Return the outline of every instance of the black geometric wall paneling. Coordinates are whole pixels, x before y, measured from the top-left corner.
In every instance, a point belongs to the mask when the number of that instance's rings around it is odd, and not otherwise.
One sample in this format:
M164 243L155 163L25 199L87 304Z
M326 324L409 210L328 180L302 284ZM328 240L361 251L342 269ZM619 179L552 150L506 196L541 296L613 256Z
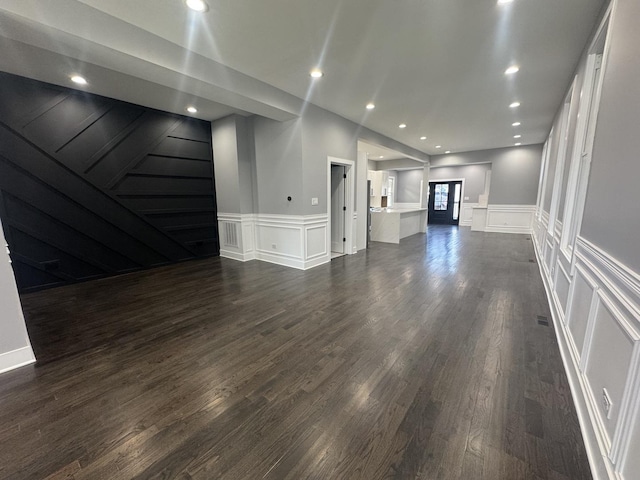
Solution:
M121 273L219 253L210 123L56 86L0 72L0 214L10 248L19 289L23 292Z

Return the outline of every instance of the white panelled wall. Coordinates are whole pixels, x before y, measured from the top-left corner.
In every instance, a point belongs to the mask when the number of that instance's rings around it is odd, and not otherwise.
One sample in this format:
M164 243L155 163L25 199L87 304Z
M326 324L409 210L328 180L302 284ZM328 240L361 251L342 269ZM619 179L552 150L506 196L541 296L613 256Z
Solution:
M637 49L637 43L628 37L628 31L638 30L624 18L629 30L616 31L617 61L608 66L608 56L613 54L612 33L623 20L616 18L617 7L640 10L631 0L614 0L580 63L569 94L557 116L543 155L538 203L533 220L533 238L539 266L549 300L559 345L573 394L594 479L640 480L640 275L610 252L589 240L589 232L582 232L583 220L606 225L611 236L620 235L620 226L596 216L585 208L588 190L601 186L607 177L590 175L594 163L599 161L600 172L615 169L622 155L612 156L610 150L596 157L593 153L598 141L598 129L612 129L617 117L598 118L599 109L607 105L603 91L608 81L619 80L628 62L627 48ZM629 188L634 180L625 185L618 182L615 187L633 195ZM619 117L624 114L616 103ZM608 94L617 95L618 91L611 89Z
M635 461L640 431L640 276L584 238L578 236L572 258L567 258L563 252L559 252L560 239L557 228L552 236L547 230L548 215L544 214L535 223L534 242L541 272L551 307L560 348L566 367L595 478L622 478L629 480L640 478L638 469L631 475L623 475L623 466L628 461Z
M330 261L331 257L329 246L330 242L327 214L302 216L288 215L253 214L232 214L218 213L218 222L220 237L220 256L242 261L255 259L300 269L308 269Z

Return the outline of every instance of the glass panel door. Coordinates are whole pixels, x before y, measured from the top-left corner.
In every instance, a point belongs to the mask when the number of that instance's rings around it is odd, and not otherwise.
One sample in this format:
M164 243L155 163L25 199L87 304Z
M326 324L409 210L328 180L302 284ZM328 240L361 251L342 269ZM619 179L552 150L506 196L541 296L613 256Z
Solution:
M459 183L455 183L454 197L453 216L453 220L457 221L459 218L460 202L461 188L461 184Z

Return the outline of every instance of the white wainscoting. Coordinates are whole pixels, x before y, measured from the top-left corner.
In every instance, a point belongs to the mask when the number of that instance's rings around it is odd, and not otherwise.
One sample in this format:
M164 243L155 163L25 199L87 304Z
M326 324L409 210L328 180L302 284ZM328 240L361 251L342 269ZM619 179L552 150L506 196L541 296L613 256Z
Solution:
M479 205L479 203L473 203L463 202L461 208L460 215L459 226L471 226L472 222L473 211L473 207Z
M328 218L326 214L303 216L259 214L224 214L218 214L220 242L220 256L242 261L256 259L300 269L307 269L330 261L328 230Z
M640 478L640 325L640 275L585 239L578 237L573 257L569 263L564 255L553 255L559 248L559 235L548 235L546 222L549 218L543 214L534 223L534 243L539 266L549 300L559 345L571 387L594 479L634 480ZM607 391L612 404L606 409L603 400L603 389ZM544 259L551 262L550 269L545 264ZM554 233L558 233L558 225L554 225Z
M241 261L248 261L256 258L255 241L255 230L256 214L242 214L218 213L218 228L220 243L220 256Z
M531 234L532 224L536 209L534 205L503 205L489 204L487 210L487 216L485 232L506 233Z

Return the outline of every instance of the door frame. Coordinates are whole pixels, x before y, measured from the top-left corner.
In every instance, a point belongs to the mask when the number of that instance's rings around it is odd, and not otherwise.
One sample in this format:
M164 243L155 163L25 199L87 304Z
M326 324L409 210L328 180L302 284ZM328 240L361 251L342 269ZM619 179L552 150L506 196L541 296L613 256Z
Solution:
M327 241L327 247L330 257L332 236L331 227L331 166L336 165L345 167L346 172L345 187L345 201L346 205L345 222L344 228L346 241L345 242L344 254L352 254L356 252L356 248L354 244L355 234L354 230L355 180L355 161L329 156L327 158Z
M461 182L461 192L459 210L458 226L460 226L460 221L462 214L462 209L464 201L465 185L465 179L463 178L439 179L435 179L429 178L427 184L428 188L430 183L438 183L457 182ZM431 193L429 188L429 197L427 197L427 225L429 224L428 211L429 200Z

